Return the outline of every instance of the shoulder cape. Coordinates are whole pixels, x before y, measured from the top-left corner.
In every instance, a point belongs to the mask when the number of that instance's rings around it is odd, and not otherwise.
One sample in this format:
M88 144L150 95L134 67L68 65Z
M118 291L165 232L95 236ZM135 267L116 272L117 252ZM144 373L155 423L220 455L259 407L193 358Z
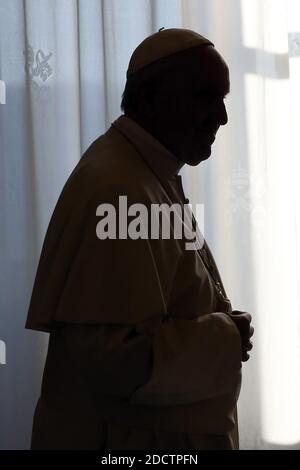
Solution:
M99 239L96 235L96 226L100 219L96 215L96 207L102 203L110 203L117 207L119 195L128 195L128 205L133 201L138 202L133 194L138 178L142 178L147 187L147 180L151 175L146 166L135 154L130 144L122 138L111 128L107 133L100 137L89 147L72 173L62 191L55 208L47 230L42 249L27 317L26 328L50 332L62 323L90 324L134 324L156 316L163 317L167 312L158 271L148 239Z

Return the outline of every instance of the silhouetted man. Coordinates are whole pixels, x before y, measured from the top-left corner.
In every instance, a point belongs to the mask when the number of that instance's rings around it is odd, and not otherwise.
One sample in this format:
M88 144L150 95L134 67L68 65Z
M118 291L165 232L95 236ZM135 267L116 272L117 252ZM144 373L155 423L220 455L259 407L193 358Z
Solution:
M182 29L167 29L148 37L137 47L130 60L122 103L123 114L112 125L107 132L91 144L70 176L56 205L45 239L33 291L26 327L51 333L40 398L37 405L33 425L32 448L99 449L238 449L236 408L241 382L241 362L248 359L253 331L250 314L232 310L210 250L205 242L195 249L186 249L185 238L143 236L128 236L120 219L109 228L114 211L121 212L119 196L126 196L129 217L135 215L136 204L141 204L150 211L155 203L182 208L186 202L179 170L184 164L195 165L208 158L218 128L228 122L223 100L230 87L228 67L211 42L193 31ZM145 218L139 220L146 229ZM174 235L174 221L170 230Z

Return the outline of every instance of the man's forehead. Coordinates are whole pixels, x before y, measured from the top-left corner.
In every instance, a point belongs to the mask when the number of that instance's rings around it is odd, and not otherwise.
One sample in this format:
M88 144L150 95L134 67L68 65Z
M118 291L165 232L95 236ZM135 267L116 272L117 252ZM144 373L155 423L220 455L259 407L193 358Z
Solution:
M229 70L227 65L222 56L218 53L214 47L210 46L209 47L195 48L191 49L191 53L186 57L191 67L195 70L209 75L213 75L217 73L223 76L229 76Z
M230 90L229 68L219 53L211 46L206 47L196 47L185 52L185 54L182 54L177 63L177 72L176 74L181 83L188 83L194 87L200 88L204 87L219 90L220 93L227 94Z
M206 67L202 64L199 68L195 68L191 77L191 81L193 85L201 87L202 86L209 88L218 90L222 93L226 94L230 92L230 84L229 71L227 67Z

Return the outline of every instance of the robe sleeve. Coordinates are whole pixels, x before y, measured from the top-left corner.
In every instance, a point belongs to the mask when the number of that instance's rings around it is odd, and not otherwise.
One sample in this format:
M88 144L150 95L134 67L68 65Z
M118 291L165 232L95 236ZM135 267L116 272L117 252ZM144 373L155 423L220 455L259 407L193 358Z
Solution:
M192 320L169 318L162 321L155 319L140 323L133 327L101 326L91 326L81 327L67 324L65 331L67 349L93 387L101 393L122 397L132 404L168 406L193 403L230 393L235 395L239 392L241 376L241 344L238 330L227 314L216 312Z

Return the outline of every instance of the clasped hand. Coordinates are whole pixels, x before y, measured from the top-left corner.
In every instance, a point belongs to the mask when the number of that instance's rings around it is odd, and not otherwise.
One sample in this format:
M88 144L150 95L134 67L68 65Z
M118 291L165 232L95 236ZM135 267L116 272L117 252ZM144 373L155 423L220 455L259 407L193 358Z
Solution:
M242 362L246 362L250 357L249 352L253 347L253 343L249 339L253 336L254 330L253 326L251 326L252 317L249 313L235 310L228 314L232 320L235 324L239 331L241 339L242 355Z

